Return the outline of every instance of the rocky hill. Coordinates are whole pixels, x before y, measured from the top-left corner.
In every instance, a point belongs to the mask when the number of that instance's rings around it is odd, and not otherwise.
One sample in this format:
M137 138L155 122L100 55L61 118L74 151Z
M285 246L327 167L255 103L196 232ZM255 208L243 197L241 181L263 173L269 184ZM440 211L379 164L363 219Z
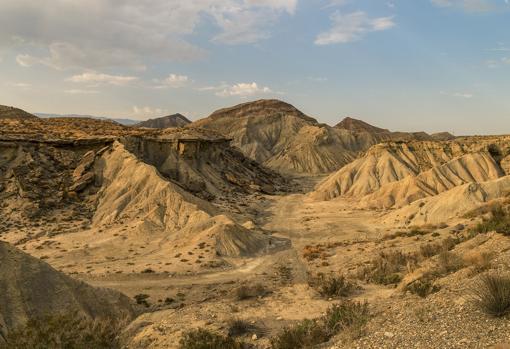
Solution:
M68 313L76 311L93 318L132 319L135 314L135 309L129 298L118 292L112 290L95 288L83 282L75 280L56 270L44 262L26 254L6 243L0 241L0 291L2 295L0 299L0 343L7 333L31 319L61 312Z
M38 118L36 116L26 112L23 110L13 107L0 105L0 119L34 119Z
M383 129L369 124L361 120L355 119L350 117L346 117L339 123L334 127L344 129L354 132L358 132L381 133L388 133L391 132L387 129Z
M328 173L352 161L358 153L379 142L382 138L369 133L357 134L348 130L330 127L304 114L289 104L276 100L260 100L216 111L207 118L194 122L190 126L211 129L221 133L233 140L232 144L240 149L247 156L271 168L282 172L311 174Z
M173 127L183 127L192 122L181 114L177 113L177 114L170 115L158 118L148 120L135 124L134 127L139 127L154 128L161 129Z

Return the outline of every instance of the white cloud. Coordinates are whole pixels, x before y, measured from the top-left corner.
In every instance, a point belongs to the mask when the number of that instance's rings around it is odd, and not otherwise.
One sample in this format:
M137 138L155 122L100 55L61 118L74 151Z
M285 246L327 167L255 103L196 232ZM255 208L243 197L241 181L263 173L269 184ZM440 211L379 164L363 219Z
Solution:
M251 43L269 37L271 27L284 12L292 16L297 6L297 0L95 0L80 1L60 0L46 0L43 7L38 1L28 0L1 0L0 23L0 48L13 48L20 54L18 63L25 66L40 64L59 69L77 68L94 69L101 69L113 67L125 67L142 70L147 63L197 59L208 53L187 40L204 21L212 22L219 32L210 34L216 42L232 44Z
M315 41L315 44L320 45L326 45L342 43L347 43L359 40L366 34L370 32L381 31L387 30L395 26L395 22L393 21L393 17L387 17L371 18L364 12L358 11L347 15L343 15L338 12L334 13L331 17L332 24L333 24L331 29L318 35Z
M440 92L440 93L447 96L459 98L466 99L472 99L474 96L474 94L466 92L457 92L451 93L443 91Z
M158 84L154 87L157 88L168 88L166 87L177 88L182 87L189 83L190 81L189 77L185 75L170 74L169 76L163 79L155 79L152 81Z
M77 75L72 76L67 80L76 83L87 83L95 85L104 84L108 84L120 86L121 85L126 85L135 81L139 79L133 76L111 75L102 73L92 72L87 72Z
M147 106L141 107L137 106L133 106L131 115L138 116L150 117L157 116L161 116L169 113L167 109L159 108L155 108Z
M250 83L240 83L230 86L228 86L217 92L216 95L222 97L236 96L241 97L245 97L264 94L269 94L273 92L269 87L259 87L257 83L254 82Z

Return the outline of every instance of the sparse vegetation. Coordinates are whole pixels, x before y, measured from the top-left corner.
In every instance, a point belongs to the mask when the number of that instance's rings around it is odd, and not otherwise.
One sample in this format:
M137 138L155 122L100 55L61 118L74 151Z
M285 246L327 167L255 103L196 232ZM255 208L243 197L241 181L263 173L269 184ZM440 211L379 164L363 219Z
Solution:
M472 288L472 292L475 303L480 309L491 316L500 317L510 313L510 276L497 273L488 273L483 275L482 275Z
M241 349L244 347L241 343L230 337L221 335L210 331L205 329L196 329L184 333L179 343L179 349Z
M310 281L310 285L314 288L324 297L328 298L332 298L347 297L353 294L359 287L354 283L349 281L342 275L325 275L321 273Z
M149 307L150 305L148 301L148 299L150 296L146 294L138 294L134 296L134 298L137 304L144 305L145 307Z
M246 300L252 298L262 297L268 294L268 290L261 284L256 284L252 286L250 285L243 285L239 287L235 290L235 295L238 301L239 300Z
M231 337L237 337L245 335L251 333L260 333L259 329L254 325L248 321L242 319L237 318L230 320L228 323L228 335Z
M413 294L415 294L423 298L427 297L427 296L440 290L440 286L434 285L434 280L433 276L429 274L425 274L420 278L414 281L406 286L405 290Z
M445 251L441 252L438 256L438 263L436 273L443 275L449 274L455 272L464 267L464 262L460 256L450 251Z
M326 342L339 333L344 331L351 330L358 336L369 319L368 304L349 301L344 301L342 303L332 306L323 317L312 320L304 320L293 326L284 328L279 334L272 339L271 343L273 349L291 349L310 348L322 343Z
M121 324L115 321L98 319L93 320L76 313L71 313L44 317L37 319L31 319L22 327L10 332L5 339L5 343L0 342L0 349L44 349L48 348L55 349L113 349L122 348L119 337L121 330Z
M488 233L493 231L505 235L510 235L510 214L508 210L499 205L491 208L490 214L488 218L483 218L482 222L479 223L471 230L475 233L481 234Z
M417 267L418 259L415 254L406 254L400 251L393 251L389 252L381 252L378 257L371 261L369 265L361 269L358 276L360 278L373 283L387 285L398 283L402 278L404 272L409 272L413 270Z

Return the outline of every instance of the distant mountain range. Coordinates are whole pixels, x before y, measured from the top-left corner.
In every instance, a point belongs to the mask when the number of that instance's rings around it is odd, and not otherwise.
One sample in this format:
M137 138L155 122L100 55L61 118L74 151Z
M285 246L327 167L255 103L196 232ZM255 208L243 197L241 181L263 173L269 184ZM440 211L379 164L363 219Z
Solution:
M192 122L181 114L177 113L177 114L170 115L158 118L152 119L137 123L135 126L139 127L154 128L162 128L179 127L183 127Z
M140 122L139 120L136 120L124 118L116 118L102 117L90 115L70 114L60 114L40 113L34 113L34 116L35 115L42 118L48 118L67 117L86 118L90 118L104 120L111 120L123 125L130 126L134 125Z

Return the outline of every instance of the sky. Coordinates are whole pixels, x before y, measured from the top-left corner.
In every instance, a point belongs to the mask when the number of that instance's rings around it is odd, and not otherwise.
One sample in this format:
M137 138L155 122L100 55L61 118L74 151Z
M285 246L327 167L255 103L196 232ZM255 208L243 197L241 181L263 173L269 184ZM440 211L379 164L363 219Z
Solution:
M0 0L0 104L16 106L34 113L82 114L143 119L179 112L193 119L205 118L216 109L262 98L277 98L288 102L319 121L333 125L346 116L358 118L381 127L404 131L449 131L456 135L510 133L510 0L86 0Z

